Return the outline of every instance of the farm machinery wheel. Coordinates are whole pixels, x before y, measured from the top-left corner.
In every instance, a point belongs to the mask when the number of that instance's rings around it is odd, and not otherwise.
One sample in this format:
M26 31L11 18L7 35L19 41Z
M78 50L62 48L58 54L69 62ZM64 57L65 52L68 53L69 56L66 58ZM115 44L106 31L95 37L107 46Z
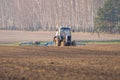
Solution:
M55 40L55 46L60 46L60 41L57 37Z
M66 43L64 39L61 43L62 48L64 46L66 46Z
M76 46L76 42L74 41L73 40L71 46Z

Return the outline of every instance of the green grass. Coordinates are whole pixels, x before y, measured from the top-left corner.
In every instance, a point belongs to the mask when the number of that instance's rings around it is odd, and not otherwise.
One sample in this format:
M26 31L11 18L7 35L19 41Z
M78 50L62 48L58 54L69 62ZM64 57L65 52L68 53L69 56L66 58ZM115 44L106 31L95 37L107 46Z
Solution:
M92 44L120 44L120 40L80 40L75 42L77 43L75 44L79 45ZM0 44L0 46L20 46L20 44L21 42L17 43L9 44ZM50 42L48 41L44 42L46 41L41 41L41 46L44 46L46 42ZM24 44L22 45L34 46L36 45L28 44Z
M0 44L0 46L19 46L19 43L12 43L14 44L10 43L12 44Z
M76 41L78 45L79 44L120 44L120 40L79 40L81 41Z

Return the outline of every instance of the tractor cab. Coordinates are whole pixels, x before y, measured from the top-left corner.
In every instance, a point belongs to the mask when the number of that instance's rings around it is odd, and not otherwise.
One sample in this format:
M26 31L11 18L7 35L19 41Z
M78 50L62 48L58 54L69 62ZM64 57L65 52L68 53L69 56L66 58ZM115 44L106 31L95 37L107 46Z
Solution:
M64 28L60 28L59 33L60 31L60 36L66 37L67 36L71 36L71 32L70 28L62 27Z
M71 37L71 29L67 27L60 27L57 32L58 35L54 38L55 45L58 46L70 46L72 44Z

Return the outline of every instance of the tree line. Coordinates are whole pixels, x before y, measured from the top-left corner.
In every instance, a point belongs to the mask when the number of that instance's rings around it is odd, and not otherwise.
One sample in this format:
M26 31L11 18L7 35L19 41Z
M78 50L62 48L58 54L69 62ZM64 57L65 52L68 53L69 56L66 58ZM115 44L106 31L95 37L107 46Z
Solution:
M95 28L94 21L94 20L100 7L102 7L104 3L105 0L0 0L0 29L5 30L26 30L30 31L45 30L55 30L57 27L62 26L68 26L74 29L76 30L74 31L92 32L94 31L94 26Z

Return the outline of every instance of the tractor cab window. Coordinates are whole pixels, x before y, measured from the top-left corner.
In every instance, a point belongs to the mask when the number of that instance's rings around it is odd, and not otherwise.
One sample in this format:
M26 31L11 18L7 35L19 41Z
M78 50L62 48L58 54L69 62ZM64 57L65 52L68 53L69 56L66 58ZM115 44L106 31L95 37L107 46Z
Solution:
M60 33L61 33L62 36L71 36L70 29L68 28L62 28Z

